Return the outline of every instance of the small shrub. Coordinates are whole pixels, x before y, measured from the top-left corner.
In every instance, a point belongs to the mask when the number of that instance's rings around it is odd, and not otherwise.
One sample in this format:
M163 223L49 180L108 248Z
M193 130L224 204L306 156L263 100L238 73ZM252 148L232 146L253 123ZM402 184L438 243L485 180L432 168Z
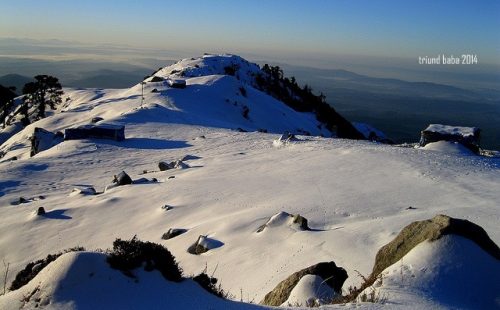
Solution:
M233 297L230 293L223 290L221 286L221 284L217 285L218 279L214 277L210 276L207 275L205 271L200 274L192 278L196 282L203 288L210 293L220 298L226 299L230 299Z
M113 243L113 249L108 255L107 261L112 268L123 271L126 275L130 276L132 275L131 271L142 266L145 263L144 270L148 271L157 270L168 280L176 282L182 281L182 271L175 260L174 256L162 245L150 242L145 242L138 240L135 235L131 240L126 240L116 239Z
M27 264L27 266L17 274L9 289L12 291L18 289L22 287L28 283L44 268L49 264L54 261L60 256L65 253L82 251L86 250L82 247L73 247L75 248L68 249L62 252L55 254L49 254L45 259L41 259Z
M226 75L235 76L236 72L239 70L239 66L237 64L234 64L224 67L224 71Z
M249 112L250 112L249 108L245 105L245 107L244 105L242 111L242 115L245 119L249 119Z
M247 92L245 88L244 87L240 87L239 90L241 94L243 97L247 97Z

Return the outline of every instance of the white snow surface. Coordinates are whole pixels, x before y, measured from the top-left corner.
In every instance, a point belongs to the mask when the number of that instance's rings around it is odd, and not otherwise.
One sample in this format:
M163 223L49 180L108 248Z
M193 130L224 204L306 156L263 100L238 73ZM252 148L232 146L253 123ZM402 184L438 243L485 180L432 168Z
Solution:
M438 124L431 124L423 131L438 132L436 133L455 135L459 135L465 137L474 135L474 131L478 129L474 127L468 127L454 126Z
M311 306L323 304L328 302L332 300L336 295L333 289L329 287L321 277L316 275L304 275L292 290L289 297L281 306L291 306L296 305Z
M110 248L116 238L128 239L133 237L163 244L173 253L186 275L195 275L207 268L237 300L258 302L281 281L296 271L323 261L333 261L347 270L349 277L343 288L361 283L354 270L366 275L370 274L377 250L390 241L409 223L442 214L469 220L482 226L496 243L500 242L499 219L500 159L444 153L340 139L299 136L300 143L291 143L279 148L273 147L273 142L285 130L293 132L299 127L316 135L321 134L314 116L295 112L279 102L244 83L244 78L221 75L218 70L206 68L211 75L187 77L187 89L172 89L161 82L145 84L145 104L141 107L141 85L119 90L91 89L65 89L65 96L72 98L57 113L33 124L11 137L0 148L8 153L4 158L18 156L20 160L0 162L0 257L10 264L8 284L27 263L74 246L83 246L88 250ZM132 295L154 302L159 295L178 297L179 304L170 306L184 309L183 302L203 308L220 308L216 302L190 282L180 285L166 282L154 273L140 276L139 284L133 283L120 273L107 268L100 253L65 254L54 267L43 271L27 288L0 296L0 309L18 303L19 296L40 283L40 293L50 297L49 308L91 308L96 304L83 300L94 294L110 294L104 299L103 308L121 307L130 297L130 308L138 305ZM122 142L95 139L66 141L29 159L28 139L35 126L54 131L89 123L97 115L106 121L125 125L126 140ZM403 289L393 291L384 307L441 307L445 302L428 287L415 296ZM291 230L287 225L256 232L270 217L283 211L307 217L311 231ZM100 193L122 169L133 178L156 178L159 182L119 186L98 195L70 195L73 189L92 186ZM220 241L223 245L200 255L188 254L187 249L201 235ZM159 161L171 161L186 156L189 168L159 171ZM200 71L212 56L184 61L159 71L164 74L197 61ZM160 238L170 228L188 229L186 233L168 240ZM250 130L266 127L271 133L233 131L238 127ZM64 284L82 277L86 280L72 290ZM250 121L241 116L241 103L250 107ZM46 216L36 216L34 212L43 205ZM247 98L237 94L242 85L247 89ZM224 307L247 307L239 303L224 303ZM381 308L380 304L361 304L362 308ZM423 247L422 251L437 251L444 248ZM30 203L17 204L21 195ZM490 274L479 274L487 284ZM160 208L167 204L173 208L169 212ZM91 269L97 276L84 276ZM331 307L359 307L353 305Z
M457 142L445 141L439 141L435 142L426 144L423 148L422 146L421 149L440 152L444 153L460 155L471 156L475 156L476 154L462 144Z

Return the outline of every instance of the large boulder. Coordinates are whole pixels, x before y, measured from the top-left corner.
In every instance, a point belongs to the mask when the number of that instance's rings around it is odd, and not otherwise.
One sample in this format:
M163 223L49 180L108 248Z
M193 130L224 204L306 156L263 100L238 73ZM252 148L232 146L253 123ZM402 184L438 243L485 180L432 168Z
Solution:
M335 293L340 294L341 292L342 286L348 277L347 272L341 267L336 266L335 262L331 261L332 262L322 262L311 266L294 273L284 280L279 283L272 291L268 293L260 303L260 304L272 306L279 306L288 300L292 291L302 278L307 275L312 275L319 276Z
M414 222L403 228L397 237L389 243L381 248L376 255L375 262L370 278L375 279L383 270L397 262L405 255L417 245L426 240L433 241L437 240L446 235L456 235L464 237L471 240L488 253L500 261L500 249L489 237L483 228L467 220L457 219L444 215L438 215L431 219Z
M61 132L54 133L46 130L42 128L36 127L33 134L30 138L31 144L31 149L30 156L33 156L41 152L49 149L63 141L63 136Z
M443 141L456 142L461 144L471 150L475 153L479 153L480 147L480 129L475 127L465 127L453 126L438 124L431 124L425 129L421 133L420 146L423 147L430 143L434 143L439 141Z

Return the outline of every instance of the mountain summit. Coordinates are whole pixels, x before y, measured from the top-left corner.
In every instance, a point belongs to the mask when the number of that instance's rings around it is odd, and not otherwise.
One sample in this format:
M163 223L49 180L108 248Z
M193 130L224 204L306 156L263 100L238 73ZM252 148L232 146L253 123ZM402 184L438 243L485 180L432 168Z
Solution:
M289 132L299 134L330 137L335 136L347 138L363 139L362 135L347 121L325 102L323 96L315 96L308 87L300 88L293 79L284 78L279 68L266 66L262 69L257 65L235 55L205 55L199 58L184 59L172 65L160 69L131 88L125 89L64 89L64 104L55 111L48 113L49 117L40 120L32 119L32 124L23 129L20 123L21 117L18 108L14 110L7 122L9 126L0 133L0 142L4 142L0 148L4 158L23 158L28 157L30 144L28 140L36 126L53 132L62 131L70 127L89 124L98 119L104 122L126 124L148 123L161 124L170 123L247 131L259 131L273 133ZM127 126L127 137L134 135L133 131Z

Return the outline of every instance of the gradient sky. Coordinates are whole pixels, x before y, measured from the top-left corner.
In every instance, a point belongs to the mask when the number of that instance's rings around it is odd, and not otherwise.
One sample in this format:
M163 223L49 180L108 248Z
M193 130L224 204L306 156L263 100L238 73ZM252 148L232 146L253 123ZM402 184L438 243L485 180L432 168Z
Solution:
M247 0L191 1L187 0L165 1L156 0L142 1L87 0L83 1L14 1L0 0L0 37L71 40L87 43L105 43L200 52L211 51L269 55L284 54L299 57L327 57L334 54L416 58L420 56L433 56L440 53L459 55L465 53L477 54L481 63L500 63L500 0L449 0L399 1L393 0L314 0L309 1L279 0Z

